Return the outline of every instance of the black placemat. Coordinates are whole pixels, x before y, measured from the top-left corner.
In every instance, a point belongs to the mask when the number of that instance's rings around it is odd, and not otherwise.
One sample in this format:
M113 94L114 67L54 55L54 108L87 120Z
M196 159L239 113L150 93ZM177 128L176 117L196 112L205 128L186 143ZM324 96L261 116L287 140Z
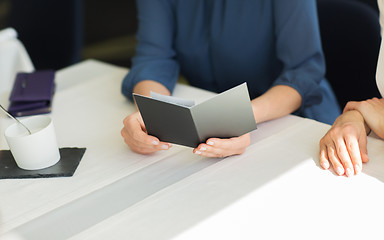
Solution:
M78 166L81 159L85 152L86 148L59 148L60 152L61 158L59 162L52 166L44 169L38 170L24 170L18 167L10 151L11 150L0 150L0 179L9 179L32 178L40 178L63 177L69 177L73 175Z

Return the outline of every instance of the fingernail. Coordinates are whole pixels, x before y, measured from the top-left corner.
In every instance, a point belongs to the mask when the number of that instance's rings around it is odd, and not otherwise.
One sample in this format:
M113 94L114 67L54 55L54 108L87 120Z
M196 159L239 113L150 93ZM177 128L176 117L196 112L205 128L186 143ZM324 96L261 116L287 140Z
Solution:
M195 154L200 155L202 153L199 151L195 151Z
M170 147L169 146L165 144L161 146L162 149L166 150Z
M212 141L208 141L207 144L212 146L213 144L214 146L214 142Z
M341 167L337 167L336 171L338 175L342 175L344 172L343 168Z
M206 149L206 147L202 147L201 146L200 151L205 151Z
M154 145L158 145L159 143L160 142L155 140L151 143Z
M346 170L346 176L349 177L353 175L353 173L352 169L348 168Z
M355 167L356 173L357 173L361 172L362 168L359 164L356 164Z
M325 161L323 161L322 163L321 161L321 165L324 169L328 169L329 167L329 163Z

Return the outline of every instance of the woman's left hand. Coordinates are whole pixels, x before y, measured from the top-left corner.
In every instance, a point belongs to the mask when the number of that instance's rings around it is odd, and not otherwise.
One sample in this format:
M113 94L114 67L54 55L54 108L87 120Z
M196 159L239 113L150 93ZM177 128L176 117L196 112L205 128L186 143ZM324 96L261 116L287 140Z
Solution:
M194 153L205 157L212 157L221 158L229 156L242 154L250 144L250 134L248 133L239 137L235 137L227 139L213 138L209 138L205 143L201 143L198 147L193 150Z
M349 177L362 171L362 163L367 162L369 159L367 153L367 138L366 134L367 130L364 123L364 119L360 112L354 110L345 112L337 118L332 127L320 141L320 164L324 169L328 169L332 166L335 171L338 175L345 175Z

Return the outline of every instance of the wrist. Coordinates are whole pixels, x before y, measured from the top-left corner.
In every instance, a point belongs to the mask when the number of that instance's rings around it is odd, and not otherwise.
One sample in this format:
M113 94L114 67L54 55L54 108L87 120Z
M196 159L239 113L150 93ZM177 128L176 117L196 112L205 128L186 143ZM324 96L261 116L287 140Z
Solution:
M365 120L363 116L358 110L352 109L350 110L348 110L341 115L341 117L344 117L349 121L359 122L364 125L365 131L367 135L369 135L371 131L370 127L368 125Z
M162 84L152 80L144 80L135 85L134 89L133 87L133 92L141 95L150 96L150 92L152 91L157 93L165 95L169 95L171 94L169 90L163 85Z
M259 98L257 98L252 101L251 100L251 104L254 116L256 123L258 123L263 122L267 120L268 104L266 103L263 104L262 101L261 102Z

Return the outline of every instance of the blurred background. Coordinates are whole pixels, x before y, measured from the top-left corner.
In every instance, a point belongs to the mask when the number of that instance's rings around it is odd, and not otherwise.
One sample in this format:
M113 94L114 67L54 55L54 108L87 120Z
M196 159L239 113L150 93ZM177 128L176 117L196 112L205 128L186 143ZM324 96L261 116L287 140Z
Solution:
M135 0L111 0L105 1L97 0L0 0L0 30L9 27L15 28L18 33L19 38L25 46L34 64L36 69L59 69L85 59L92 58L126 67L130 66L130 60L133 55L136 43L134 35L137 27Z

